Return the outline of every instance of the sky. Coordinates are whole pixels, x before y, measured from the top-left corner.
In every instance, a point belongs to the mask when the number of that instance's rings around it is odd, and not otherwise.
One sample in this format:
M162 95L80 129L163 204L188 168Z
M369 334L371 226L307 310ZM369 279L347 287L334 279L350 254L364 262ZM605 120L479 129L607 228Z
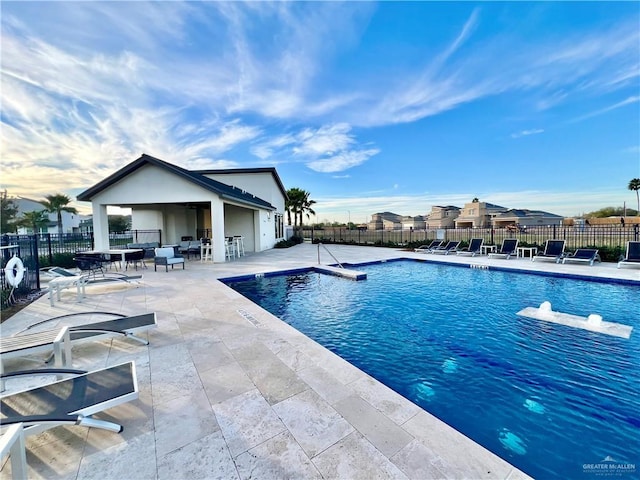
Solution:
M640 2L190 2L168 1L19 2L1 1L0 188L10 195L39 199L54 193L68 194L81 212L90 213L90 203L75 201L75 196L145 153L189 169L275 167L286 189L296 187L309 191L317 215L309 220L367 222L375 212L390 211L403 215L426 215L434 205L463 205L474 198L511 208L529 208L571 217L609 206L636 208L636 193L627 189L630 179L640 178Z

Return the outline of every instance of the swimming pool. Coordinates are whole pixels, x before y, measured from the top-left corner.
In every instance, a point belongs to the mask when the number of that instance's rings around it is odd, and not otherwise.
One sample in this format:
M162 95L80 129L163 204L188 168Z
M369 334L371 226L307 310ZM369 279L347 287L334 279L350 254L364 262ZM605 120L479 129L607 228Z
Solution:
M640 286L616 284L499 271L474 269L412 261L397 261L356 267L368 274L368 280L359 282L311 272L225 282L245 296L530 475L541 478L589 478L601 464L620 473L629 472L630 464L638 474L640 445L640 343L640 308L638 304ZM598 312L605 320L634 326L630 339L623 339L516 316L523 307L539 305L550 300L555 310L586 316Z

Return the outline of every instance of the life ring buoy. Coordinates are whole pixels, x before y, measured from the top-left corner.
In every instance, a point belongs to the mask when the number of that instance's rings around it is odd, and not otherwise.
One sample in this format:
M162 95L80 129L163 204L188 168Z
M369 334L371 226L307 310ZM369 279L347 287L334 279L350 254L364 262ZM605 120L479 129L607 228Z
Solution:
M7 263L5 267L5 276L7 283L13 287L17 287L22 281L24 276L25 269L23 263L19 257L13 256Z

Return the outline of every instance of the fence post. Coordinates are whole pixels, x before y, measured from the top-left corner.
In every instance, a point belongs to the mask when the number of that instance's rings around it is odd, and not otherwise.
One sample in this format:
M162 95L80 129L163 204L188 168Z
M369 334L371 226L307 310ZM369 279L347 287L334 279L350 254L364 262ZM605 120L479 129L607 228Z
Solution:
M45 237L47 244L47 250L49 262L51 264L53 264L53 256L51 238L51 234L46 232Z
M40 269L39 256L38 239L38 235L34 233L33 238L33 242L29 242L33 244L33 253L32 251L35 267L36 283L36 287L39 291L41 287L40 282Z

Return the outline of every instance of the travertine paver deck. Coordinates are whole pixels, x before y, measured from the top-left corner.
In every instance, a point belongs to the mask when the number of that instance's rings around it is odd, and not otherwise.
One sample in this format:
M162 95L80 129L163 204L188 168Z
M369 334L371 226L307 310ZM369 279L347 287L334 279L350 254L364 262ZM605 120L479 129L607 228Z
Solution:
M121 434L79 427L59 427L28 439L29 478L58 479L193 479L204 478L243 479L297 478L303 479L440 478L527 478L526 475L222 284L216 278L317 265L318 247L305 244L284 250L272 250L221 265L190 260L185 268L164 273L146 269L141 284L89 286L83 303L75 302L75 291L67 290L53 308L44 296L2 324L2 336L11 335L39 321L70 312L111 311L130 315L154 311L158 314L158 328L149 332L150 346L119 339L74 346L74 366L91 369L129 360L136 361L140 390L139 400L111 409L100 416L120 422L126 427ZM561 265L533 262L528 259L490 260L485 257L430 256L392 249L331 245L331 252L342 262L354 263L402 257L576 273L640 281L640 270L616 269L614 265ZM7 370L40 365L42 356L7 362ZM6 461L0 476L10 478L10 466ZM321 252L321 263L334 263L326 253ZM82 317L86 323L103 317Z

